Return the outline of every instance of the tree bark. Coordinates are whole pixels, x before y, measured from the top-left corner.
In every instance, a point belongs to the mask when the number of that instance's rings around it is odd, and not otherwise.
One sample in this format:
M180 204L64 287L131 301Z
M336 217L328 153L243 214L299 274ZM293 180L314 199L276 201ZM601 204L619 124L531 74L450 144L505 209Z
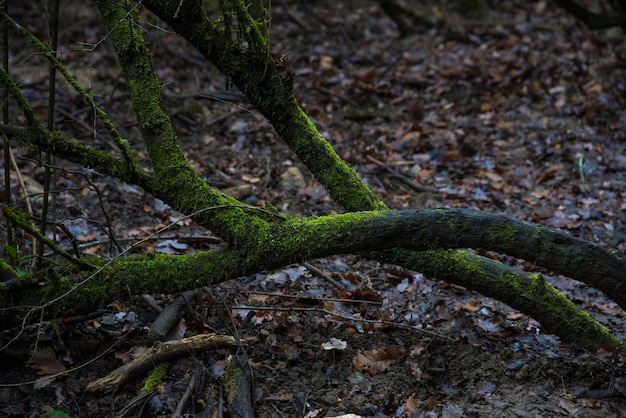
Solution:
M115 370L105 377L91 382L87 385L86 390L93 392L103 392L107 393L117 391L121 389L125 383L147 372L160 363L174 359L178 357L209 350L215 350L225 348L237 348L237 342L235 338L231 336L212 334L200 334L188 338L160 343L156 345L139 357L124 365Z

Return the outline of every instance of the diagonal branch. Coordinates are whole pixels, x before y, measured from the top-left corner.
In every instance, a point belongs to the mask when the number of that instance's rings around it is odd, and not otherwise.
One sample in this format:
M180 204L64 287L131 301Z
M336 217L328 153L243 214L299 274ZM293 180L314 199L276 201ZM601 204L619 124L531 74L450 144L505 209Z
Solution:
M181 212L188 214L196 212L203 207L218 206L226 208L215 213L200 212L193 219L206 226L228 242L239 248L245 248L248 236L268 228L266 220L251 215L241 208L240 202L209 187L186 159L178 143L172 122L163 104L161 84L154 70L150 51L136 24L136 14L127 12L124 8L125 1L113 1L97 0L96 2L109 33L109 37L115 49L129 88L133 109L137 116L142 134L158 185L156 195ZM187 4L197 2L184 2L181 9L185 9Z
M5 125L0 123L0 132L5 133L8 137L17 141L20 145L25 146L34 151L45 151L65 160L77 163L84 167L92 168L103 174L110 175L130 184L136 184L148 192L154 194L157 190L157 184L154 179L143 171L133 166L129 168L125 161L116 158L104 152L89 147L65 137L58 131L48 131L39 121L34 121L31 128L18 127L13 125Z
M37 49L46 57L53 67L60 72L67 81L93 109L95 114L106 127L122 154L124 160L130 170L135 170L136 162L136 153L131 147L127 140L122 137L116 127L105 112L100 107L96 106L93 99L93 95L89 94L71 75L67 70L60 62L51 49L26 28L20 25L9 17L5 15L22 33L27 40L34 44Z
M179 11L178 3L160 0L145 0L142 4L170 25L211 62L243 92L260 113L264 115L273 126L277 133L298 156L338 204L351 211L385 209L385 205L362 181L352 167L344 163L327 141L323 140L319 132L298 104L292 92L292 82L289 73L284 79L281 75L277 64L266 65L268 58L266 51L250 48L243 52L239 42L231 40L231 33L223 33L218 30L217 25L209 20L202 10L200 2L183 2Z

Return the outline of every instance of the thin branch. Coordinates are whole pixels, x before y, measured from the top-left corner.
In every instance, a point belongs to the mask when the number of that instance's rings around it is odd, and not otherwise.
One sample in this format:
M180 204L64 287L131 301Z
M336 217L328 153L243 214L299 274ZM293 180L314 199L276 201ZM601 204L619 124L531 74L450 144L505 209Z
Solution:
M26 146L34 151L43 151L50 152L60 158L77 163L85 167L93 168L101 173L113 176L130 184L138 185L148 192L154 194L158 193L157 181L142 170L137 168L130 168L122 161L104 152L93 149L63 136L59 131L48 132L38 121L34 120L30 127L26 128L12 125L0 124L0 132L4 133L9 137L16 140L22 145ZM25 100L20 91L12 88L18 86L11 80L2 78L6 73L0 68L0 83L5 82L10 86L12 97L18 100Z
M94 103L93 94L87 93L84 89L71 75L55 56L55 52L41 41L27 29L16 22L11 20L14 25L21 31L25 38L35 45L38 50L44 54L54 69L58 70L68 82L92 108L97 116L103 123L113 138L121 152L129 170L136 170L135 153L126 139L123 139L116 127L103 110ZM6 19L11 19L7 15Z
M254 306L248 306L242 305L240 306L233 306L233 309L256 311L300 312L309 312L326 314L350 322L365 323L377 325L381 325L412 330L430 336L451 341L455 341L453 338L417 327L399 322L394 322L382 320L374 320L362 318L358 318L351 316L334 312L326 309L320 308L285 307L278 307L274 306L270 307Z
M26 232L34 237L33 238L51 248L53 252L61 256L76 265L86 270L95 270L95 267L71 255L56 245L56 243L44 235L38 230L33 227L27 220L20 216L9 206L5 206L3 212L8 221L21 228Z
M407 185L412 189L418 192L440 193L438 190L419 185L398 172L392 168L388 165L378 160L373 157L368 155L367 158L370 161L374 163L388 172L395 178L399 179Z
M113 392L120 388L125 382L134 377L147 372L153 368L157 364L182 356L187 355L191 352L194 353L210 350L230 348L236 348L237 345L234 338L230 336L214 334L201 334L179 340L170 341L158 344L137 358L115 370L105 377L89 383L86 388L89 392Z

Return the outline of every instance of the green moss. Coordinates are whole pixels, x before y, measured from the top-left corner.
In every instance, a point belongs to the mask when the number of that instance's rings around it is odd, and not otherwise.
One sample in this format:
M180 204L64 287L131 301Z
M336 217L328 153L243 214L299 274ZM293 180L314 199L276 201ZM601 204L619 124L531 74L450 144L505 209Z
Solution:
M533 273L528 276L531 283L529 290L532 294L533 299L541 301L542 314L550 321L561 324L558 329L550 331L560 333L566 339L576 340L579 345L593 349L598 349L609 346L614 347L622 344L608 330L593 319L587 312L577 308L569 299L548 284L540 273ZM569 335L563 333L563 329L574 330L579 329L585 331L581 335L597 335L593 341L580 341L580 335Z
M495 286L499 288L501 292L510 292L515 295L521 295L523 290L519 275L517 274L512 274L508 272L502 271L499 275L497 280Z
M64 345L64 343L61 336L61 330L59 325L57 321L54 320L50 322L51 329L52 327L53 332L57 339L57 343L60 347Z
M169 363L165 362L160 364L154 369L150 373L146 379L143 386L141 390L143 392L149 392L154 390L162 383L166 376L169 365Z
M517 232L518 233L517 229L508 223L497 223L492 227L488 227L484 230L489 239L493 242L500 242L515 241Z
M545 238L544 234L543 227L539 226L535 228L534 228L532 232L531 238L534 245L540 245L542 250L547 251L549 250L550 245L554 245L554 243L550 244Z
M224 386L226 390L227 399L231 402L236 398L239 388L239 383L241 382L244 371L240 368L241 366L237 360L238 359L231 356L228 361L225 369L224 380Z
M225 369L225 373L224 377L225 385L232 388L233 383L240 379L243 373L241 369L237 367L231 358L227 363Z
M280 133L288 143L290 147L304 162L319 182L323 185L334 200L348 211L371 210L383 210L388 208L362 181L353 168L344 162L335 152L331 145L321 135L317 129L292 96L276 102L275 106L289 111L288 129Z
M479 277L483 275L484 273L479 263L478 264L479 259L472 260L472 258L468 257L468 253L461 251L457 251L452 253L450 258L455 261L458 265L462 266L462 268L468 276L474 276Z

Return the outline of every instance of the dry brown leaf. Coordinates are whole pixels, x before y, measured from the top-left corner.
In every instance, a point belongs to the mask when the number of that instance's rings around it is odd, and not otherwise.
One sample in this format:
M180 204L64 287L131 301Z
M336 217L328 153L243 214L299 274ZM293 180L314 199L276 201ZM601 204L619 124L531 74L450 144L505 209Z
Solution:
M52 347L40 347L34 352L31 364L33 368L37 370L37 374L45 377L37 380L34 386L35 389L39 389L47 386L55 380L57 374L65 372L66 368L61 357L58 359Z
M404 404L404 412L406 416L411 418L414 417L419 417L422 412L417 405L416 401L415 400L414 394L413 394L409 396Z
M54 351L51 347L44 347L37 349L33 356L32 361L32 367L38 370L38 374L43 375L54 374L62 372L66 370L61 358L57 358L57 357Z
M95 233L91 233L93 234L85 235L81 235L76 237L77 241L84 244L95 240L97 238Z
M326 55L322 55L321 57L320 55L320 68L323 70L328 70L332 68L333 66L333 58L330 56Z
M464 311L472 313L477 312L480 308L477 301L473 299L472 299L467 302L455 310L456 312L460 312Z
M383 347L364 352L359 352L353 360L353 365L357 371L365 371L373 376L379 373L386 371L394 360L395 360L400 356L404 354L404 351L393 347Z

